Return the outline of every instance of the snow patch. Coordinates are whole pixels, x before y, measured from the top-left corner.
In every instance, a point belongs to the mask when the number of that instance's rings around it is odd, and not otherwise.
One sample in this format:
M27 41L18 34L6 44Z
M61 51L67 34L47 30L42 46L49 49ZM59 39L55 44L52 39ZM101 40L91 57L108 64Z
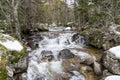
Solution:
M120 76L116 75L111 75L113 76L109 76L104 79L106 80L120 80Z
M8 35L2 34L2 38L6 39L4 41L0 40L0 44L4 46L9 50L13 50L20 51L24 48L23 47L20 43L20 42L16 40L12 37Z
M71 27L66 27L65 30L71 30Z
M120 58L120 46L115 46L117 47L113 47L108 50L110 52L116 56L118 58Z

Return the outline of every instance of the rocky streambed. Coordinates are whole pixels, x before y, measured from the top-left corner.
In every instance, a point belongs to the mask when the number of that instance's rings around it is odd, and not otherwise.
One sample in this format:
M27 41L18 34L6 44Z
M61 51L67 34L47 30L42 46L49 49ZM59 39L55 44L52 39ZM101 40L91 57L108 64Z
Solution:
M28 68L26 73L22 74L23 79L28 80L97 80L100 78L95 75L95 74L100 75L101 73L101 66L96 67L99 69L99 70L95 72L96 64L100 65L99 64L101 58L100 56L100 52L91 48L91 49L85 46L85 42L83 37L81 36L76 32L57 27L55 28L50 28L51 31L47 32L42 32L34 35L40 36L30 41L34 41L34 46L38 46L39 47L35 50L29 53L29 63Z
M28 65L26 71L27 72L22 73L21 77L16 77L16 80L119 80L120 68L119 70L120 66L119 57L117 57L115 51L118 50L118 54L119 53L120 47L114 48L109 49L105 51L102 49L97 49L90 47L89 48L86 44L86 37L81 36L80 34L74 31L69 30L71 29L66 29L58 27L48 29L50 30L49 32L45 32L37 33L30 37L30 39L28 43L31 48L36 50L31 51L28 47L29 53L28 55L29 59L27 59Z

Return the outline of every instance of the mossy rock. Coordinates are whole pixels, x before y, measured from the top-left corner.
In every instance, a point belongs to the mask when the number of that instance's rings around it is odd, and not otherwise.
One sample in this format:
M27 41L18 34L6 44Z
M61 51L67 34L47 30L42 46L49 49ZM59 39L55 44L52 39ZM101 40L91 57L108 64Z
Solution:
M0 80L6 80L7 79L7 75L6 64L6 60L7 62L6 57L6 53L8 53L8 51L5 47L0 44L0 51L1 55L0 66Z
M4 46L0 44L0 51L1 55L0 66L0 80L7 80L7 71L6 67L7 63L13 64L14 63L18 62L18 60L23 56L21 55L25 54L26 50L25 46L20 52L16 51L10 51L4 47ZM7 59L8 55L11 55L11 58L10 56L8 61Z
M7 80L7 72L5 64L3 64L1 65L0 63L0 80Z
M18 62L21 57L26 53L26 48L24 46L23 48L20 52L16 51L9 51L9 53L11 56L9 59L9 60L12 64Z
M117 28L116 30L120 32L120 26L118 27Z
M24 48L21 49L21 51L19 51L7 49L7 47L3 46L5 45L0 44L0 80L7 80L7 72L8 72L6 68L6 64L7 66L11 65L14 65L14 63L17 63L22 56L26 53L26 49L25 46L20 45ZM15 40L16 40L16 39L10 36L7 36L7 37L1 34L0 35L0 41L2 42L6 42L8 40L12 41Z

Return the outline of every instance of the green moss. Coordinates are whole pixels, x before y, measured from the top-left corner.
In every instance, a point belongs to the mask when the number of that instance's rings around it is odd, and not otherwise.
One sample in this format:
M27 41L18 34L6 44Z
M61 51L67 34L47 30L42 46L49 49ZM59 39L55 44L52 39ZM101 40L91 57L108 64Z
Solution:
M11 58L10 56L9 60L12 64L18 62L21 57L26 53L26 48L24 46L23 48L20 52L16 51L9 51L9 54L11 54Z
M4 46L0 44L0 50L8 52L6 51L8 51Z
M26 48L24 45L23 48L20 52L18 51L12 50L14 51L9 50L4 46L0 44L0 52L2 55L1 54L0 67L0 80L7 80L7 72L6 65L7 65L12 64L18 62L18 61L23 55L24 54L26 53ZM1 35L0 36L0 41L11 40L17 40L15 38L9 37L5 37ZM9 55L9 56L8 57L8 55ZM7 57L7 58L6 59L6 57ZM7 63L8 64L6 64L6 63Z
M0 44L0 51L2 54L0 64L0 80L6 80L7 76L7 72L6 68L5 64L6 66L6 54L8 51L5 47Z
M97 38L99 37L94 37L93 39L92 37L91 43L93 44L97 44L99 39Z
M7 80L7 71L5 65L0 65L0 80Z

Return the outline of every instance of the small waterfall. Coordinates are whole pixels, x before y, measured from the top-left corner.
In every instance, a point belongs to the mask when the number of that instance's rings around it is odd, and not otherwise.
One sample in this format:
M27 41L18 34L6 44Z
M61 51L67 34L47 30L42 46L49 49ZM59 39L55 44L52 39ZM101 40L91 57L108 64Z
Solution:
M73 42L72 40L72 36L76 33L69 31L71 32L49 32L41 33L41 34L44 38L43 40L39 42L39 48L35 50L29 54L29 64L27 72L27 80L61 80L63 79L59 78L64 72L62 64L62 60L59 60L57 57L58 54L62 49L81 48L84 46L84 42L83 37L79 36L77 40ZM54 58L55 59L51 61L47 61L41 60L41 56L43 51L49 51L49 53L53 53ZM76 74L69 79L71 80L85 80L85 78L79 73L74 71L73 73Z

